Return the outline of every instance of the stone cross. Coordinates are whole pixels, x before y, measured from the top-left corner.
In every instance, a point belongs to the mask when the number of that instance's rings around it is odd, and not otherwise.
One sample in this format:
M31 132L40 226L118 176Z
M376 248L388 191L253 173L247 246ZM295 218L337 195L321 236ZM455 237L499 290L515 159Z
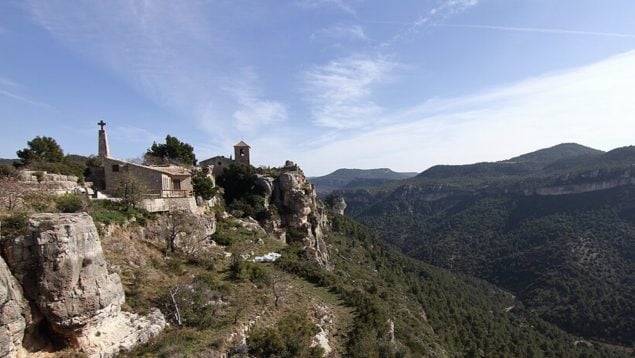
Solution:
M104 126L107 124L102 120L99 121L101 122L96 123L100 126L100 130L104 130Z

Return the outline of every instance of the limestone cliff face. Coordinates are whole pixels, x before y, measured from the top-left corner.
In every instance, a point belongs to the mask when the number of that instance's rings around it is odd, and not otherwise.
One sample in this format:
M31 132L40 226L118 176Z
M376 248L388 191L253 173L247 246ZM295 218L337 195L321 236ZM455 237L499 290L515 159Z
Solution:
M288 161L283 169L283 171L273 182L271 201L277 208L283 226L291 228L303 235L302 241L307 249L323 267L330 269L328 249L325 240L325 234L329 224L326 208L322 202L318 200L314 185L308 182L301 169L296 165Z
M334 212L340 215L344 215L345 210L347 206L345 199L340 195L336 194L330 194L325 200L326 202Z
M0 256L0 356L5 357L20 356L24 355L24 351L22 347L22 343L26 326L26 321L24 315L28 310L28 303L24 298L21 287L17 281L12 275L4 260Z
M102 251L100 239L91 217L85 213L75 214L37 214L30 216L28 224L28 234L3 242L3 254L11 271L24 290L24 294L36 311L36 319L26 326L44 326L69 345L90 356L110 356L122 349L128 349L137 344L148 340L162 330L166 322L160 312L154 310L147 318L120 311L125 299L119 275L109 272Z

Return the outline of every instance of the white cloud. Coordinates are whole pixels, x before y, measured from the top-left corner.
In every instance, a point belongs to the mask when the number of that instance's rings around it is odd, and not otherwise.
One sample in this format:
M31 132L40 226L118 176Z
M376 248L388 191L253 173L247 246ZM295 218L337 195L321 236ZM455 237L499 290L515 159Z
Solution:
M337 40L356 41L367 41L369 40L365 33L363 28L359 25L344 25L340 24L327 28L321 29L317 31L311 35L311 39Z
M477 5L479 0L443 0L433 7L425 13L419 16L417 19L410 23L403 23L407 26L403 30L399 32L388 41L382 44L384 47L389 46L398 41L404 40L420 32L422 29L440 24L444 20L451 16L465 11Z
M344 0L300 0L296 3L303 7L312 9L317 8L324 8L322 7L330 8L334 8L349 14L355 15L356 13L353 3L358 1Z
M495 89L462 97L427 101L418 106L401 110L389 116L402 118L407 122L365 132L343 140L336 141L306 152L301 160L311 164L306 170L310 175L324 174L334 169L331 158L337 157L339 162L351 167L368 168L388 166L396 170L420 171L436 164L461 164L482 161L502 160L519 154L565 142L574 142L605 150L632 144L632 135L635 131L635 102L631 99L635 90L635 50L594 64L557 73L552 73Z
M519 32L537 33L550 34L567 35L592 36L622 38L627 38L631 39L635 38L635 34L608 32L585 31L554 28L544 28L522 27L499 26L485 25L454 24L440 24L439 27L449 27L473 29L492 30L500 31Z
M333 61L325 65L318 66L304 74L309 101L312 105L312 112L314 119L314 123L320 126L343 129L361 127L368 124L372 124L377 117L382 113L383 109L372 100L371 96L373 87L384 80L391 69L395 67L394 63L380 57L371 57L363 55L357 55Z
M236 121L236 127L242 132L254 133L265 126L287 120L287 111L285 106L280 102L264 99L262 95L261 91L257 85L258 78L255 72L251 69L247 69L243 71L242 79L237 81L234 86L228 89L235 97L239 108L233 112L233 117Z
M0 95L7 98L33 106L42 108L51 111L55 111L54 107L50 105L33 99L22 93L25 91L23 86L15 82L3 77L0 77Z

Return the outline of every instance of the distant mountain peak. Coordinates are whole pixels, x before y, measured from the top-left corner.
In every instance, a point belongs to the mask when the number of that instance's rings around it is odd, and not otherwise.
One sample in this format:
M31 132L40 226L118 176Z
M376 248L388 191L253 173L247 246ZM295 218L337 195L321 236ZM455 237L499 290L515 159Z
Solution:
M599 155L605 152L575 143L562 143L557 145L518 156L505 161L508 162L537 162L546 163L567 158L575 157L585 155Z
M341 168L325 176L308 178L312 183L316 184L318 193L324 194L336 190L344 188L353 183L361 185L368 184L372 185L384 183L389 181L405 179L416 176L418 173L407 173L396 172L388 168L364 169L357 169Z

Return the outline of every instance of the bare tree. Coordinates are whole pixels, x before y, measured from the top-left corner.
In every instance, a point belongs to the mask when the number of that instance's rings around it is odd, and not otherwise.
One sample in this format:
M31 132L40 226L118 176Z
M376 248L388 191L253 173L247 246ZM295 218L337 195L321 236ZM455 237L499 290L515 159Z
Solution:
M176 250L177 240L182 237L190 236L197 232L197 221L195 216L185 211L180 211L171 211L164 219L160 230L160 234L166 242L165 256L167 257L170 252L175 252Z
M172 287L169 290L170 297L172 301L174 308L174 313L175 319L178 325L182 327L182 321L180 312L176 297L181 288L179 285Z
M12 211L20 207L24 202L24 197L30 190L28 187L21 183L16 177L12 176L0 176L0 202L3 208L8 211Z
M116 191L116 195L121 198L121 202L126 205L130 207L136 207L140 203L144 196L147 192L147 188L144 183L132 175L124 173L121 177L118 185Z

